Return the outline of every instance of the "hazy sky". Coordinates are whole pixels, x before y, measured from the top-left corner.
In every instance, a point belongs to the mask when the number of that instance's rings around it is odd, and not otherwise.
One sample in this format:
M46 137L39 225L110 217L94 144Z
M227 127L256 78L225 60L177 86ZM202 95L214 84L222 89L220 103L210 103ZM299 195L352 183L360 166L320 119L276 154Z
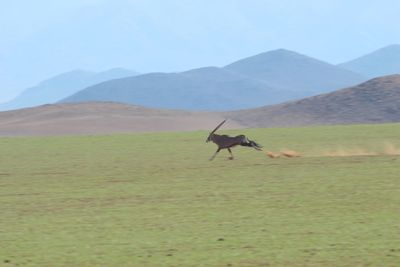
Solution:
M34 0L0 0L0 103L8 100L16 95L22 90L54 75L74 69L85 69L98 71L116 67L123 67L141 72L162 71L177 71L210 65L221 66L241 58L278 48L286 48L333 63L340 63L390 44L400 43L400 1L394 0L272 0Z

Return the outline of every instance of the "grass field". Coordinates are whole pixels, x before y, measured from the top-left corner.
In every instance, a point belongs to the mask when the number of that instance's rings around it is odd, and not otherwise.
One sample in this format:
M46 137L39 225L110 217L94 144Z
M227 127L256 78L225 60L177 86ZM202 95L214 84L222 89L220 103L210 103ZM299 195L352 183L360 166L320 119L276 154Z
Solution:
M207 160L215 151L215 144L205 144L206 132L68 137L0 138L0 266L400 266L400 155L400 124L341 126L283 129L251 129L239 131L224 131L230 134L243 133L263 144L267 151L296 150L302 157L270 159L263 153L244 147L234 148L235 160L227 160L228 153L224 150L211 162Z

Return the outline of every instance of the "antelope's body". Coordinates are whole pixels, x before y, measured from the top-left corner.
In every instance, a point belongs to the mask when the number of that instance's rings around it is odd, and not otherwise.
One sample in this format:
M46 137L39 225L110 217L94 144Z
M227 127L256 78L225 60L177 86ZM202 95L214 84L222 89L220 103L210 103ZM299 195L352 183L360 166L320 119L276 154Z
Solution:
M231 148L239 145L242 146L252 147L256 149L257 150L261 150L262 147L254 141L250 140L244 135L240 135L232 137L227 135L221 135L215 134L215 131L227 120L225 120L217 126L209 135L206 141L206 142L210 142L211 141L217 145L218 147L217 151L214 154L209 160L213 160L220 150L224 149L228 150L231 156L229 159L233 159L234 158L232 153Z

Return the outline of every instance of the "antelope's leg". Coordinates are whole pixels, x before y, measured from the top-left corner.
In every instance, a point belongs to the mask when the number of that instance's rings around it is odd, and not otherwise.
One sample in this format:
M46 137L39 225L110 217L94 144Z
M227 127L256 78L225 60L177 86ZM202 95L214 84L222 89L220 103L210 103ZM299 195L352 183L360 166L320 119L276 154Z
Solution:
M209 160L212 161L221 149L219 147L217 150Z
M233 154L230 148L228 148L229 154L230 152L231 157L228 158L231 160L235 159L234 158Z

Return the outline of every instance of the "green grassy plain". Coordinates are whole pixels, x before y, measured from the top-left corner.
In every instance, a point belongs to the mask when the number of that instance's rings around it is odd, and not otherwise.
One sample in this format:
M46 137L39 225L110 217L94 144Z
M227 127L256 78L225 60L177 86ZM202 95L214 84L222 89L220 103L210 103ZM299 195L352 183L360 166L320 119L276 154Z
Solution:
M207 132L60 137L0 138L0 266L400 266L400 158L396 150L400 145L400 124L381 125L337 126L284 129L250 129L238 131L220 131L231 134L243 133L263 144L266 150L275 151L290 149L301 153L302 157L270 159L263 153L244 147L234 148L235 160L229 162L227 151L223 151L211 162L207 160L215 152L215 144L204 144Z

